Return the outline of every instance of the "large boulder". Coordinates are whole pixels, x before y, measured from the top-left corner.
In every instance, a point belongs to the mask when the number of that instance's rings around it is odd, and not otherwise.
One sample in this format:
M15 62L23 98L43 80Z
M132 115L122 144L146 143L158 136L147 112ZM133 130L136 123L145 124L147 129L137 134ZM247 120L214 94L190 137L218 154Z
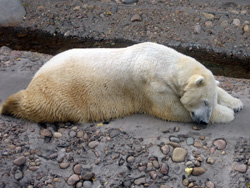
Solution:
M15 26L22 20L26 13L21 1L19 0L0 0L0 26L7 26L5 27L11 26Z

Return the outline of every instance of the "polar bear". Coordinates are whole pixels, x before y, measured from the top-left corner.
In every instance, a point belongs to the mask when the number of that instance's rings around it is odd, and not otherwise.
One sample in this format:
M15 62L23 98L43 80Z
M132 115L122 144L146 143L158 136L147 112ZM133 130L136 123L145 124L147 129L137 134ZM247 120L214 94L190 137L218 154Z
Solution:
M201 64L194 59L178 52L168 47L154 43L146 42L125 48L101 49L72 49L59 54L54 57L41 67L25 90L22 90L8 98L2 105L1 114L6 115L10 115L35 122L45 122L49 123L58 122L97 122L126 116L135 113L145 113L164 120L182 122L197 122L198 124L219 123L226 123L234 120L234 112L240 111L243 107L242 102L238 99L234 98L222 89L218 87L215 79L212 73Z

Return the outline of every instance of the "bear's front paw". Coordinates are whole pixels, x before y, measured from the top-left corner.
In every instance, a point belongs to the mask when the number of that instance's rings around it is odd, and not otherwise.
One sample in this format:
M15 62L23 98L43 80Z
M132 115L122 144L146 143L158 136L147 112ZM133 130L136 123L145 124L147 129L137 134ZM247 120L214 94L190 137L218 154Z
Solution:
M232 98L234 99L230 101L230 108L234 110L234 112L238 112L243 109L243 103L238 99L236 98Z
M211 116L210 121L212 123L228 123L234 120L234 111L231 109L225 106L219 105L218 103L214 109Z

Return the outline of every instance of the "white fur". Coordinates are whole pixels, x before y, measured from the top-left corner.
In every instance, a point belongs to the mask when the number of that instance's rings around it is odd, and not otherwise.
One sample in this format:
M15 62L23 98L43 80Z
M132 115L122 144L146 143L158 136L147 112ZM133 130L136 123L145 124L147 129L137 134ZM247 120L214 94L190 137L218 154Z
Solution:
M8 99L3 106L1 113L14 115L18 117L38 122L74 121L74 122L107 120L128 115L132 113L146 113L165 120L187 122L196 121L199 123L211 121L212 123L228 122L233 120L234 114L231 109L241 110L243 106L239 100L232 97L223 90L217 87L213 74L201 64L194 59L165 46L153 43L142 43L130 47L117 49L72 49L57 55L45 64L36 74L26 90L21 91Z

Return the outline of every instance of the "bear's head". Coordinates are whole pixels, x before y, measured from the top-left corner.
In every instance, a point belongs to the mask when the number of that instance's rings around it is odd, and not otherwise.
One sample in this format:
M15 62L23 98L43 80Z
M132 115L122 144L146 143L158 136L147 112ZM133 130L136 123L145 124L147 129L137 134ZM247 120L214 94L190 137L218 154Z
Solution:
M201 75L195 74L190 77L187 81L184 88L184 92L180 100L186 109L190 114L193 120L199 124L208 124L210 119L213 108L216 105L217 101L217 85L216 81L212 75Z

